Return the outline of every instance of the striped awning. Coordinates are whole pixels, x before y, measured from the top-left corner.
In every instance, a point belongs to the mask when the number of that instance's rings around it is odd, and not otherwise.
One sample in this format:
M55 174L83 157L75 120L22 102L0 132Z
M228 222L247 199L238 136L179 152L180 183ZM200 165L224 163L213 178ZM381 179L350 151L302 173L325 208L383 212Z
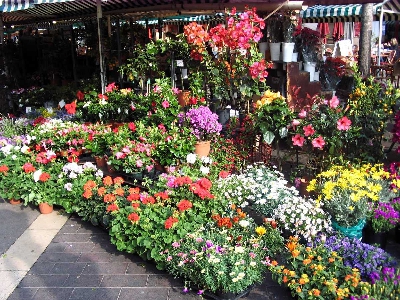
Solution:
M351 4L347 5L316 5L308 8L300 12L300 16L305 23L337 22L356 22L361 20L362 4ZM400 9L399 0L391 0L383 4L383 18L385 21L396 20L400 20ZM378 21L382 7L382 3L378 3L373 5L373 20Z
M75 1L73 0L2 0L0 5L0 11L3 12L10 12L28 9L29 8L35 7L35 5L46 3L46 4L53 3L60 3L70 1Z

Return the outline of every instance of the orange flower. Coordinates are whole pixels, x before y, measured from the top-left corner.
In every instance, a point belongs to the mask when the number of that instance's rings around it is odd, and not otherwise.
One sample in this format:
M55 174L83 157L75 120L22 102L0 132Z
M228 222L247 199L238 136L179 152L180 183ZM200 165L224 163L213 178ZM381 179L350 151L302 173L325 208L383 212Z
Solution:
M314 296L319 296L320 295L320 291L318 289L314 289L313 288L312 293Z
M284 283L288 282L288 279L286 275L284 276L283 277L283 281Z
M1 166L0 167L0 172L3 173L7 173L8 169L9 170L8 166L4 165L3 165Z
M293 242L288 242L286 246L287 246L288 250L292 252L296 247L297 245L297 243Z
M331 263L332 263L336 260L335 259L331 257L327 260Z
M100 187L99 189L98 187L97 194L100 196L105 196L103 195L107 192L106 191L105 187Z
M140 192L140 188L138 187L134 188L129 188L129 194L139 194Z
M124 183L124 179L121 177L115 177L113 181L115 185L116 184L120 184Z
M277 266L278 264L278 262L274 260L271 262L272 267L273 266Z
M300 251L296 249L292 251L292 255L294 258L298 256L300 253Z
M116 199L115 195L111 194L107 194L105 195L103 200L108 203L109 202L114 202Z
M96 188L96 183L92 180L88 180L83 187L84 190L90 190L94 188L95 186Z
M307 265L311 263L311 259L304 259L303 262L304 265Z
M115 189L114 193L119 196L124 196L124 190L122 188L118 188L116 189Z
M93 195L91 190L85 190L83 194L83 197L87 199L91 198L92 196Z
M105 186L109 186L113 184L113 181L111 177L109 176L107 176L103 178L103 183Z

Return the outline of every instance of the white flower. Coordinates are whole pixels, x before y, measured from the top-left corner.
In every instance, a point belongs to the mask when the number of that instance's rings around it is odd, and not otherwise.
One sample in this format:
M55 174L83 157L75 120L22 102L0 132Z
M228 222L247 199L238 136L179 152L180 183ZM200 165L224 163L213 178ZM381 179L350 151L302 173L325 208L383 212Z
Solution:
M203 175L207 175L209 172L209 167L205 167L204 166L200 167L200 170Z
M72 183L66 183L64 186L64 188L68 191L72 191L72 185L73 187Z
M25 145L22 147L21 148L21 152L25 154L27 154L29 150L29 147Z
M10 157L14 160L18 159L17 158L17 156L15 154Z
M35 182L38 182L41 175L43 173L41 169L39 169L33 173L33 177Z
M196 160L197 156L196 154L192 153L191 153L187 155L187 163L192 164L194 164Z
M237 253L244 253L245 250L244 247L240 246L235 246L235 248L234 252Z
M240 220L239 223L240 226L244 227L248 227L250 224L251 223L247 220Z

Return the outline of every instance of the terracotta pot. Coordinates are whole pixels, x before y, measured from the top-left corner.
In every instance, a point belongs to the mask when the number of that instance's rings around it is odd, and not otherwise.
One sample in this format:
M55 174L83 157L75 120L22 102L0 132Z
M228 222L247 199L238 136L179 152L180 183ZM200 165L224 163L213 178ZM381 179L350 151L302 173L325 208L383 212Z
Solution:
M195 154L196 154L201 157L208 156L210 152L211 146L210 147L211 142L209 141L200 141L202 142L197 142L195 145Z
M101 156L96 156L94 157L95 159L96 165L99 167L106 167L106 160L104 156L100 157Z
M42 203L39 204L39 209L42 215L43 214L48 214L52 212L53 210L53 205L50 205L46 202Z
M18 205L22 203L20 199L11 199L10 198L9 203L13 205Z
M190 91L189 91L183 90L185 91L180 91L178 95L178 101L181 106L184 107L189 103L190 95Z

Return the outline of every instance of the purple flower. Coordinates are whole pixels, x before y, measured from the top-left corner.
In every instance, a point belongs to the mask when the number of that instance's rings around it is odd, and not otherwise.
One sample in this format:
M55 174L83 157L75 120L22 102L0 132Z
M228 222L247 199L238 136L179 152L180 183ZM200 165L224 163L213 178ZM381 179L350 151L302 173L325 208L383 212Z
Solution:
M188 293L189 291L190 290L186 287L184 287L182 291L184 292L182 293Z
M213 247L214 243L213 245L212 241L208 240L207 239L206 244L207 248L209 248Z
M194 134L198 140L205 140L209 139L213 136L219 134L222 129L222 125L218 121L218 115L214 113L206 106L199 106L201 107L191 109L184 115L179 113L178 118L181 125L186 120L191 128L192 134Z

